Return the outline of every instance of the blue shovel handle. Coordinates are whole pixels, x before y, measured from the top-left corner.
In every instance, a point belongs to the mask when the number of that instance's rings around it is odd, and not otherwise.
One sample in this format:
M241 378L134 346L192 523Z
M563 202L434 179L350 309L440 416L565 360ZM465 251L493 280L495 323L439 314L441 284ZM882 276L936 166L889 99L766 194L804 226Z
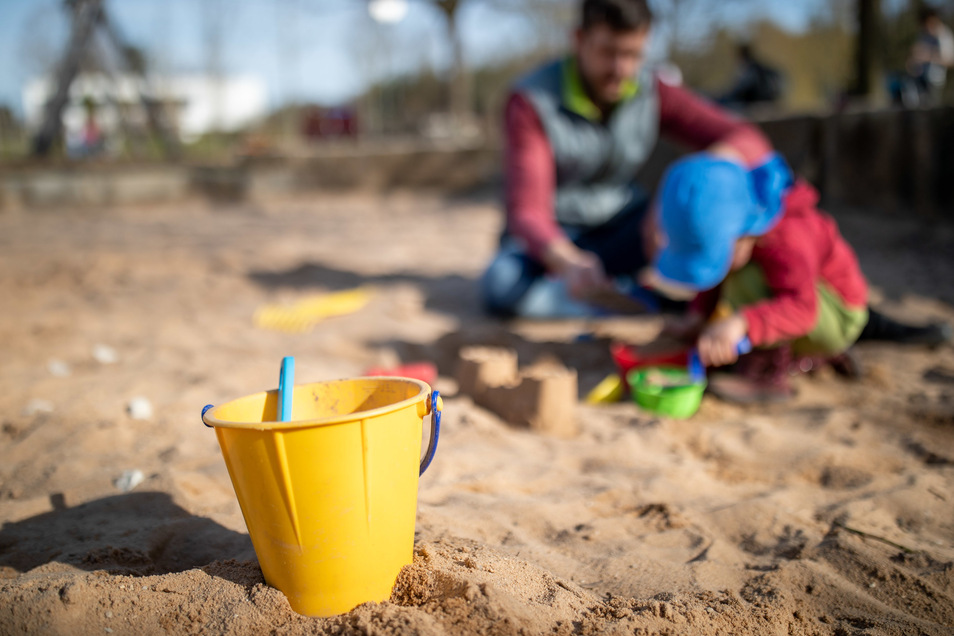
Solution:
M737 353L740 355L744 355L752 351L752 345L750 340L748 336L746 335L738 342L737 347Z
M294 357L290 356L285 356L282 361L278 391L278 421L286 422L292 420L292 410L294 383L294 376L295 370Z
M434 390L428 400L432 419L428 446L424 456L420 463L419 476L423 475L431 463L436 452L439 438L442 409L439 391Z
M700 383L704 381L706 376L705 369L701 362L697 348L690 349L688 360L688 371L690 381L694 383ZM752 345L748 336L744 336L737 344L736 348L738 355L744 355L752 351Z
M291 421L294 383L294 357L290 356L284 357L281 365L278 392L278 421ZM204 406L201 412L202 421L205 426L212 428L209 424L205 422L204 417L207 411L213 408L212 403Z

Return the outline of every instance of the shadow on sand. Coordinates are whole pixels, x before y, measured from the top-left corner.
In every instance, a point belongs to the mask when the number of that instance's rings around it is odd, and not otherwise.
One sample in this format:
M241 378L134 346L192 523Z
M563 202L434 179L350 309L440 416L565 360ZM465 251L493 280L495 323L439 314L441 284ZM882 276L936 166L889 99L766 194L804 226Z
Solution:
M21 521L3 524L0 534L0 564L22 573L51 562L60 562L88 571L98 570L120 575L146 576L173 573L198 568L242 585L251 585L263 581L248 534L231 530L207 518L196 516L174 503L166 492L143 492L111 496L69 508L64 506L62 494L50 495L54 510ZM217 567L217 562L230 561L247 562L248 567Z

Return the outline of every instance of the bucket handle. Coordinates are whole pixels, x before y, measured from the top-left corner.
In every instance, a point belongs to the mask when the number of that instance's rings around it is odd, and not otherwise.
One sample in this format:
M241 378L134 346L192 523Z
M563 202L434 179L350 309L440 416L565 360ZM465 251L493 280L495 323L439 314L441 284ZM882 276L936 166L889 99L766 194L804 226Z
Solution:
M432 417L428 446L423 458L420 463L419 476L423 475L432 462L437 449L439 439L441 418L443 406L443 402L438 390L434 390L431 395L427 397L427 410L431 413ZM202 423L207 427L214 428L205 421L204 416L209 409L213 408L213 404L208 404L203 407L201 414L202 418Z
M419 476L423 475L431 463L435 455L439 439L441 418L443 403L439 391L434 390L427 400L427 408L432 416L430 434L427 449L420 464Z

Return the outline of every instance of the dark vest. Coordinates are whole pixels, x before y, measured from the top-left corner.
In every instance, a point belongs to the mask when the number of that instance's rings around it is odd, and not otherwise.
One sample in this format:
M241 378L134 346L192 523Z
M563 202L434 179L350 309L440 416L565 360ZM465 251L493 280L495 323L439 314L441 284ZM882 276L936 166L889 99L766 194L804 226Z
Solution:
M640 75L636 94L617 105L605 124L570 110L564 102L565 61L561 60L546 65L517 82L515 92L525 96L536 111L550 144L556 164L555 214L558 222L564 225L591 227L605 223L625 207L637 193L635 176L655 147L659 130L659 106L654 78L646 70Z

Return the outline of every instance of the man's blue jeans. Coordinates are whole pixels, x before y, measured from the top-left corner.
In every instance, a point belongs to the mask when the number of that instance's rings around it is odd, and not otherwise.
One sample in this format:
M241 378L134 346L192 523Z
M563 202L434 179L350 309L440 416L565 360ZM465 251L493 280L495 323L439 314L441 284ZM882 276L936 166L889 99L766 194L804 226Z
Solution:
M485 308L491 314L505 317L552 318L580 317L598 315L598 309L571 297L563 281L547 276L543 265L525 253L515 238L505 235L501 241L501 247L481 279L481 292ZM595 253L600 259L607 274L611 277L632 277L649 263L643 249L642 226L649 202L647 198L640 197L605 224L594 228L563 227L567 235L579 248Z

